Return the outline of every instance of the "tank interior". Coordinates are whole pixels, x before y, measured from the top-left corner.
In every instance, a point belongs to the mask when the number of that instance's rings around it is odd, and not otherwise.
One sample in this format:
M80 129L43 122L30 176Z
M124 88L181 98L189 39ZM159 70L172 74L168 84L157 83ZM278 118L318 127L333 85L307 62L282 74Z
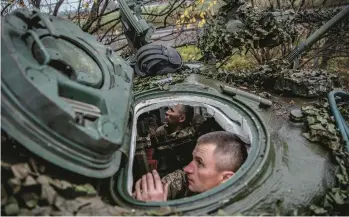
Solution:
M129 193L133 192L135 182L145 174L155 169L159 172L161 178L166 175L189 164L192 159L192 152L195 147L197 139L204 134L215 131L228 131L236 133L251 142L250 131L248 125L244 122L244 118L230 108L229 117L224 113L228 111L228 105L214 105L207 103L201 103L199 98L197 102L180 101L176 102L164 100L164 102L145 106L146 109L135 110L135 116L133 141L131 149L134 154L130 157L130 165L128 173L128 189ZM177 103L192 106L194 111L193 117L191 121L191 125L194 130L194 134L183 137L159 142L152 140L149 136L150 130L155 130L166 122L165 117L166 112L171 104ZM146 104L147 102L142 102Z
M195 131L195 135L190 135L183 138L174 139L162 142L147 138L150 129L156 130L159 127L165 123L165 114L168 108L169 107L161 107L161 108L144 113L138 117L137 126L137 131L136 150L133 170L134 180L138 180L142 175L154 169L156 169L162 177L178 169L182 168L192 160L192 152L196 144L196 141L199 136L209 132L224 130L207 111L207 109L202 107L194 107L194 115L191 124Z

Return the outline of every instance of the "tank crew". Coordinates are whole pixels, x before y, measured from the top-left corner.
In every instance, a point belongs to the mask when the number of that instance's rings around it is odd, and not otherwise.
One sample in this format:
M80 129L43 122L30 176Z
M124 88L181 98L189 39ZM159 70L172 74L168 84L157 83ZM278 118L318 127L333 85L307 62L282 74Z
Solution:
M194 134L195 132L191 122L193 118L194 110L192 106L181 104L172 104L167 111L165 117L166 123L156 129L152 128L149 128L149 136L152 144L155 144L155 146L160 143L189 136ZM166 156L162 156L156 161L153 160L154 149L150 147L147 151L147 158L150 169L156 169L160 172L161 176L167 174L167 170L172 166L178 163L178 160L182 161L177 155Z
M163 142L172 139L181 138L193 134L194 130L190 123L193 117L194 112L192 107L188 105L180 104L169 106L168 110L165 117L166 119L166 123L155 130L150 129L150 137L152 141L159 142Z
M144 201L163 201L182 198L207 191L226 181L235 174L247 158L247 153L246 144L242 141L238 135L224 131L215 131L199 137L197 144L193 152L193 158L191 162L181 170L177 170L167 175L161 179L157 171L155 170L143 176L136 182L134 195L136 199Z

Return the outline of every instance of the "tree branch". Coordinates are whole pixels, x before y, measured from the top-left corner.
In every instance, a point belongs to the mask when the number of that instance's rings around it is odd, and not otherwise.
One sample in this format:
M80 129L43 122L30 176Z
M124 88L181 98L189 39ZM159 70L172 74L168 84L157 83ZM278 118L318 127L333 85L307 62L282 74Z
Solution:
M101 42L105 37L118 23L116 23L108 29L103 35L100 39ZM124 33L120 33L120 35L119 33L117 37L123 34Z
M12 2L8 2L5 7L1 10L1 16L4 16L4 13L9 6L12 5Z
M98 14L99 10L97 8L97 17L98 17L96 26L93 31L89 33L92 34L97 31L100 27L101 20L103 16L100 16L99 12ZM109 2L109 0L103 0L105 1L103 7L101 11L101 14L104 14L105 11ZM99 9L100 4L99 2L98 7ZM101 0L100 2L102 2Z
M90 27L91 29L92 24L96 21L98 17L94 17L90 19L89 17L89 21L86 22L86 26L84 25L83 29L86 33ZM108 12L107 12L100 16L103 17L104 17L108 15L117 11L119 11L119 8L117 8L112 10ZM91 14L93 12L90 12L90 16ZM103 26L103 25L104 24L100 25Z
M65 0L59 0L56 4L54 9L53 16L57 16L59 8L60 8L64 1Z
M98 6L100 1L103 1L101 0L97 0L97 2L94 2L92 6L91 10L89 14L89 16L86 22L83 26L82 29L84 32L88 32L88 31L91 27L94 22L98 19Z
M79 0L79 2L77 12L78 21L78 25L81 29L81 21L80 23L81 19L80 12L81 4L82 0Z
M182 2L177 6L172 9L165 17L163 24L164 28L166 26L168 17L172 14L173 10L174 11L182 5L185 1L186 0L182 0Z
M157 14L155 13L142 13L142 15L147 16L163 16L168 14L174 6L176 3L176 1L173 2L175 3L171 4L162 10L158 13Z
M100 26L97 26L92 30L88 33L93 34L95 33L104 26L116 21L117 21L115 24L115 26L121 22L120 16L119 16L116 18L111 20L99 25Z
M114 52L120 51L121 50L127 47L129 45L127 44L125 45L124 45L121 47L114 50Z

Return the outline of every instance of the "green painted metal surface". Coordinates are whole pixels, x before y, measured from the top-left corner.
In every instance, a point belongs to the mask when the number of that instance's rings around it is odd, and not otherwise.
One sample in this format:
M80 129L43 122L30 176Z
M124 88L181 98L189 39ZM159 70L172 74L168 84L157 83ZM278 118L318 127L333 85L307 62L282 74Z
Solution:
M37 11L32 12L25 9L20 9L2 19L2 53L1 64L2 76L2 128L26 147L47 160L71 171L92 177L101 178L110 176L117 171L121 154L119 150L127 140L125 136L128 128L128 121L132 116L132 87L133 71L131 67L125 64L124 60L106 47L96 41L94 37L83 32L80 28L69 21L56 17L45 15Z
M123 24L123 29L126 37L128 41L130 47L134 49L134 51L137 50L144 45L151 43L151 37L155 30L152 26L147 23L141 16L141 9L140 5L135 2L137 1L129 0L119 0L121 16L121 20Z
M302 127L279 117L277 113L271 109L261 108L259 98L244 91L230 91L224 95L221 88L224 83L195 75L189 76L180 74L187 79L174 85L169 85L166 90L159 88L148 91L140 91L135 97L135 105L143 100L155 99L168 96L201 96L224 103L242 115L252 127L253 138L250 156L243 168L229 181L210 191L188 198L162 203L145 203L135 200L126 192L127 182L127 171L130 165L126 163L129 150L133 117L133 99L132 92L133 70L118 56L99 43L91 36L83 32L74 24L56 17L49 17L36 11L19 10L2 19L2 58L1 62L2 78L2 129L32 152L50 162L70 171L95 178L103 178L115 175L111 180L110 187L119 206L146 209L169 206L176 211L183 211L187 214L199 215L216 214L219 208L230 214L258 215L265 214L289 214L311 203L324 193L326 189L333 186L333 165L326 150L302 137ZM270 106L268 101L263 101L262 105ZM303 102L294 104L300 107Z
M179 212L185 215L201 215L216 214L220 208L231 215L235 214L252 215L272 215L277 213L283 215L293 214L294 210L301 211L304 206L314 201L325 192L327 188L333 184L333 179L332 175L333 165L325 149L301 136L302 132L302 125L292 123L279 116L272 108L266 109L260 107L260 101L243 94L230 95L222 94L221 86L225 83L198 75L191 75L184 81L171 86L166 90L150 90L141 92L135 96L135 104L146 100L164 97L174 97L174 102L176 96L200 96L214 99L218 102L222 102L246 118L252 130L253 138L249 157L241 170L229 181L207 192L190 197L166 202L144 202L135 200L127 193L127 171L131 165L129 164L113 177L110 184L114 199L120 205L124 207L146 209L168 206L175 212ZM302 102L296 102L295 106L300 106ZM293 108L288 106L288 110Z

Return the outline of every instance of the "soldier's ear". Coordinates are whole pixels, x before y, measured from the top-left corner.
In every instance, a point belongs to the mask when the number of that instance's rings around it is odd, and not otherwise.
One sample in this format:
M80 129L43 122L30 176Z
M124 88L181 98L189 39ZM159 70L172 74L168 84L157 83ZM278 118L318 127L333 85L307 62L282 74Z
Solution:
M185 115L181 114L179 117L179 122L184 122L186 118Z
M222 174L221 183L223 183L228 180L228 179L234 175L234 172L230 171L226 171L222 172Z

